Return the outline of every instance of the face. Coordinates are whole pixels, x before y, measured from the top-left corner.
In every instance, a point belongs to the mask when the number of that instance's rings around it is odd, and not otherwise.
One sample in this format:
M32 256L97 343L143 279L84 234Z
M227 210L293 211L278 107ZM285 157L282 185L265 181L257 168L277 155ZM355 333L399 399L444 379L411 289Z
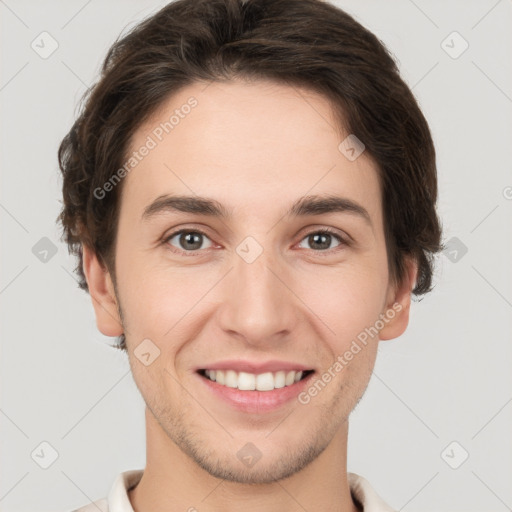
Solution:
M329 102L315 93L266 81L193 84L171 98L133 136L129 153L153 145L124 179L116 249L116 290L100 284L94 255L84 254L84 264L100 330L111 337L124 332L134 378L153 420L182 451L213 476L239 482L268 483L293 474L315 459L339 433L367 385L374 363L378 341L400 335L407 324L410 281L401 289L390 284L384 236L381 196L376 166L365 152L352 162L337 148L348 134L337 131ZM161 126L175 114L173 128L166 133ZM261 457L255 465L245 464L252 456ZM122 327L112 319L121 313Z

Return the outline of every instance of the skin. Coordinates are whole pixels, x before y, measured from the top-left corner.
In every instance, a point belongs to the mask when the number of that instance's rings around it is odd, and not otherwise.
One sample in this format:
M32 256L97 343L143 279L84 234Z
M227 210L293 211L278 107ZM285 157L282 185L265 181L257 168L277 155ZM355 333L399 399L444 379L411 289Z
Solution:
M329 101L316 93L267 81L237 81L190 85L164 103L155 115L135 132L130 150L140 148L151 131L194 95L199 104L124 179L116 248L116 287L111 275L90 249L84 246L84 268L100 332L110 337L125 333L132 375L146 403L147 463L141 482L128 494L135 512L180 510L221 511L356 511L347 483L346 461L349 414L363 394L371 376L379 340L398 338L408 326L411 292L418 272L414 262L408 260L406 278L397 286L389 278L384 235L381 194L375 164L365 152L352 163L337 148L347 134L336 127ZM374 325L379 316L396 304L402 308L322 391L305 406L295 399L269 414L242 413L213 396L193 370L223 359L266 361L276 359L305 364L321 376L365 328ZM223 219L169 211L144 222L141 217L145 207L165 193L204 196L215 199L233 211L233 218ZM338 212L300 218L283 217L291 204L301 196L335 194L354 200L369 211L371 225L355 214ZM249 235L258 241L264 252L250 265L237 254L236 247ZM204 230L201 247L184 254L189 246L178 235L166 242L165 238L181 228ZM133 351L147 337L160 349L160 355L147 367L136 358ZM353 242L344 246L333 236L322 251L309 236L327 227ZM249 469L235 455L249 441L262 453L261 459Z

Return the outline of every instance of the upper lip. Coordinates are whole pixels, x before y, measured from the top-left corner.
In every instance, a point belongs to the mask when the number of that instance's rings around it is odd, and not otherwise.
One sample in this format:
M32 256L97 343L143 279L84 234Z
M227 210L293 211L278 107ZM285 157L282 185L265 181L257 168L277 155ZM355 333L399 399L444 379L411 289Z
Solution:
M287 361L282 361L274 360L263 362L259 362L243 360L224 360L202 366L197 368L197 370L233 370L239 372L244 372L258 374L269 372L276 372L281 370L286 371L290 371L294 370L299 371L303 371L312 370L312 368L299 363L295 363Z

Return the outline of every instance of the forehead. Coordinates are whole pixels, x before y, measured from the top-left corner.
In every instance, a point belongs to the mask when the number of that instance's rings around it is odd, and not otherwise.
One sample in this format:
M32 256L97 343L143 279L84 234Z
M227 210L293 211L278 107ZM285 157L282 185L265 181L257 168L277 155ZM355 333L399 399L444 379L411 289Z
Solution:
M314 194L338 194L363 204L378 222L380 217L380 190L376 168L372 160L364 153L354 161L348 160L338 147L349 133L337 126L330 102L323 96L307 90L267 81L247 82L231 81L220 83L195 83L186 87L163 102L154 115L134 132L128 151L127 158L137 151L140 157L125 178L122 205L141 214L148 204L164 194L181 194L213 197L240 216L270 214L270 210L282 211L283 207L296 201L298 197ZM149 150L140 151L145 145Z

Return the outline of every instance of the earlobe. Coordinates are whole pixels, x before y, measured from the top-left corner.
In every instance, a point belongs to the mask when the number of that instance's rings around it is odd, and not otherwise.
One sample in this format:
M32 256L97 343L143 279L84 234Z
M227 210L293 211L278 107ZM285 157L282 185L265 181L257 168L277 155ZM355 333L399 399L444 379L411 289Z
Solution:
M394 287L389 294L385 312L383 312L385 325L380 331L379 336L380 340L388 340L396 338L403 334L408 326L412 291L415 285L418 271L418 266L416 261L411 258L406 258L406 273L403 281L398 287Z
M123 332L123 328L121 320L119 316L117 301L115 296L113 284L109 273L99 260L95 252L84 244L82 244L83 265L83 269L87 282L95 313L97 327L100 332L106 336L115 337L120 336Z

